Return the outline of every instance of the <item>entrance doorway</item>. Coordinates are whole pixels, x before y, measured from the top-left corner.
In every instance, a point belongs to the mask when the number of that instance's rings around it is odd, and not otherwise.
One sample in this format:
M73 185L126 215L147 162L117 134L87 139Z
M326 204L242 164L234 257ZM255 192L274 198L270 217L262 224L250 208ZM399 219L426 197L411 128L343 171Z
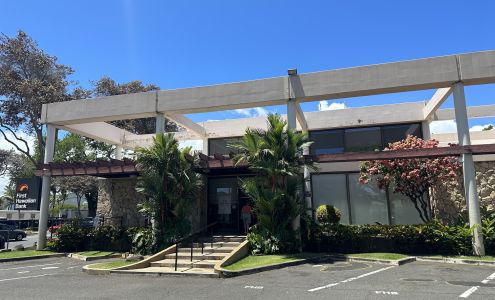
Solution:
M216 229L223 233L230 233L237 234L243 232L243 226L241 218L241 208L247 203L249 203L249 198L242 191L239 186L239 177L214 177L208 179L208 224L215 222L217 223Z

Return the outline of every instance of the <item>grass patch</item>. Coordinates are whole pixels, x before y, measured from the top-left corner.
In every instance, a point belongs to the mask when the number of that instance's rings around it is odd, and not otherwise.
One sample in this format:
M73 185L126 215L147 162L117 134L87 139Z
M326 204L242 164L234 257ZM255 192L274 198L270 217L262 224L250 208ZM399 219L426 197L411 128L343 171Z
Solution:
M83 256L89 257L93 257L108 256L114 254L114 252L104 251L87 251L83 252L79 252L76 254Z
M424 258L426 258L430 257L435 258L445 258L460 259L471 260L486 261L490 261L495 262L495 256L447 256L436 255L432 256L428 256Z
M98 263L89 265L90 268L94 269L98 269L107 270L125 266L129 265L136 262L127 261L123 260L118 260L114 261L101 263Z
M252 256L248 256L238 261L231 265L225 267L225 269L232 271L237 271L249 268L251 268L272 265L282 263L317 257L323 255L318 253L304 253L291 254L279 255L268 255Z
M349 254L346 256L353 258L359 258L376 259L393 260L397 260L409 257L408 255L393 253L359 253L357 254Z
M29 257L51 254L56 254L56 252L48 251L29 250L26 250L22 251L14 251L4 252L0 253L0 259L12 258Z

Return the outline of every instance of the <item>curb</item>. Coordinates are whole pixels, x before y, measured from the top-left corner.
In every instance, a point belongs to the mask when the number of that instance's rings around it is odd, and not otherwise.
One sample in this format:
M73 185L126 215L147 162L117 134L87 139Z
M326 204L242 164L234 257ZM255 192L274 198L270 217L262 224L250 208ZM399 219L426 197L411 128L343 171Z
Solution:
M486 261L478 260L466 259L446 258L425 257L417 257L416 259L417 261L430 262L436 262L454 264L478 265L489 266L494 266L495 268L495 261Z
M76 253L71 253L66 256L68 257L79 260L86 261L92 261L104 259L113 258L118 258L122 256L121 254L112 254L104 256L86 256L80 255Z
M146 276L165 276L186 277L192 277L213 278L220 278L219 274L215 273L194 273L172 272L141 272L130 270L120 270L110 269L112 270L108 270L109 274L130 275L137 276L135 275Z
M110 270L100 269L96 269L88 268L89 265L86 265L82 267L82 271L88 274L89 275L108 275L110 274Z
M31 256L12 258L8 258L0 259L0 263L6 262L21 261L36 259L48 258L59 257L64 257L68 256L64 253L58 253L54 254L40 255L35 256Z
M334 260L341 260L343 259L338 259L329 255L325 255L320 257L310 258L276 264L240 270L241 271L231 271L224 268L219 269L221 277L226 277L226 278L245 275L258 273L261 272L289 267L303 264L311 262L321 262L333 259Z

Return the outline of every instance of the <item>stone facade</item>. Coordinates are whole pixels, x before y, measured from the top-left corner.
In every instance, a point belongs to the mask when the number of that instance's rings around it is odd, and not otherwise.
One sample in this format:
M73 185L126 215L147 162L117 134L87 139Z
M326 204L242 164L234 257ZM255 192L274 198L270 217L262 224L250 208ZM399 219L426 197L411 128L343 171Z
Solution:
M456 182L443 183L432 190L431 197L433 209L436 217L445 222L450 222L454 220L460 211L466 210L466 203L464 195L464 189L462 179L462 175ZM495 210L495 161L484 161L475 163L477 185L481 209L491 210Z
M119 226L121 225L125 227L140 226L144 225L144 216L138 212L137 204L141 202L144 197L135 191L137 179L136 177L129 177L125 178L120 178L98 179L98 197L97 214L104 218L105 225Z

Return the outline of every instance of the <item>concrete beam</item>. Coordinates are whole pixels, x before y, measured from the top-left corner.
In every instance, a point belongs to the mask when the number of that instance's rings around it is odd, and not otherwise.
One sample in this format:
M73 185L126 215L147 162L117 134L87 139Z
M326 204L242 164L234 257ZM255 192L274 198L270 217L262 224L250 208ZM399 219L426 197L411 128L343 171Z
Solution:
M166 117L176 123L191 131L192 131L197 134L201 137L205 137L206 136L206 132L204 128L205 127L203 127L197 123L193 122L192 120L181 114L166 114Z
M450 95L452 92L452 88L450 87L446 87L448 88L442 88L438 89L432 97L426 104L424 108L424 118L425 120L429 120L430 118L437 110Z
M295 103L295 108L296 118L303 132L307 132L309 130L308 126L304 113L301 108L299 103Z
M122 145L123 140L125 135L135 135L125 130L104 122L94 122L92 123L76 124L61 126L57 126L58 128L96 140L110 144L117 145Z
M194 113L245 108L283 104L288 100L286 88L286 77L276 77L273 78L226 84L191 88L161 91L158 92L158 102L157 107L158 111L178 113Z
M495 105L483 105L481 106L475 106L467 107L467 114L469 119L495 117ZM432 117L432 120L436 121L437 120L451 120L455 119L455 112L453 108L449 108L447 109L442 109L435 112Z
M300 102L362 96L427 89L443 88L461 80L466 85L495 83L495 51L479 52L381 64L311 73L301 74L290 80L290 98L288 91L287 77L280 77L228 84L116 96L93 99L54 103L43 105L42 122L60 125L145 117L154 116L156 112L179 113L193 113L283 104L291 98Z
M407 103L385 105L350 108L335 110L312 112L306 112L305 114L309 130L315 130L333 128L354 127L376 125L399 123L415 122L419 122L424 119L423 110L424 106L424 102L411 102Z
M85 123L131 119L150 117L154 117L156 113L156 92L146 92L144 93L139 93L113 96L90 99L85 99L45 104L42 107L41 122L45 124L50 123L59 125Z
M470 131L471 144L475 145L480 144L486 144L495 143L495 130L491 130L487 131ZM437 140L442 144L455 143L459 143L457 133L444 133L440 134L432 134L431 137Z
M148 147L152 145L153 139L157 134L144 134L142 135L135 135L125 136L123 142L122 147L126 149L135 149L139 147ZM196 135L191 135L191 133L186 131L181 132L175 132L173 133L176 139L180 141L191 140L198 139Z

